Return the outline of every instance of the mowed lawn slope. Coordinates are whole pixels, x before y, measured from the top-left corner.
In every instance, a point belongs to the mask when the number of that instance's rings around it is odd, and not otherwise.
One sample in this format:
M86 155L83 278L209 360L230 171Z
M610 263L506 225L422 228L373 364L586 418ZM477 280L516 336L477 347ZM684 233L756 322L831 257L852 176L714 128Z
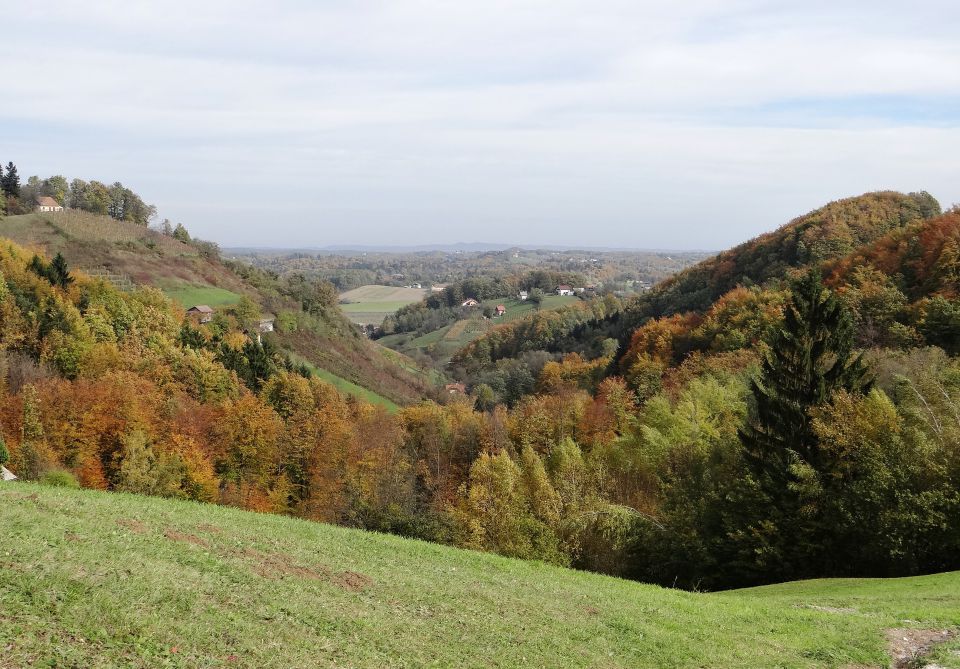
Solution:
M882 581L818 581L721 594L693 594L387 536L225 508L108 493L69 490L16 483L0 486L0 666L116 667L870 667L888 666L886 630L893 628L945 629L960 626L960 574ZM954 641L936 652L942 667L960 667Z

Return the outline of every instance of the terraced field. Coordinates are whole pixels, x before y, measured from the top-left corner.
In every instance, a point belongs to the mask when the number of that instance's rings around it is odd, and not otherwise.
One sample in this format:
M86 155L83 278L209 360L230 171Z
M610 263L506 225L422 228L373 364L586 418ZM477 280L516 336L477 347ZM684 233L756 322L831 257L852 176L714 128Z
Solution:
M341 309L354 323L379 325L385 318L407 304L418 302L429 292L428 290L378 285L368 285L345 292L340 295Z

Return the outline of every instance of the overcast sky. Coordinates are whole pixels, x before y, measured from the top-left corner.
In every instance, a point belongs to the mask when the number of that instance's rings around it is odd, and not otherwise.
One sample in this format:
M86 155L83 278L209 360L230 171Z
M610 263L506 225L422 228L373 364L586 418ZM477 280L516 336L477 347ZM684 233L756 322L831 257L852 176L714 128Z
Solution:
M302 246L471 242L718 249L754 236L833 199L877 189L929 190L946 206L960 201L960 7L956 0L883 1L625 0L274 1L219 0L82 2L48 0L12 4L3 11L4 74L0 90L0 161L15 160L22 173L123 181L192 233L227 245Z

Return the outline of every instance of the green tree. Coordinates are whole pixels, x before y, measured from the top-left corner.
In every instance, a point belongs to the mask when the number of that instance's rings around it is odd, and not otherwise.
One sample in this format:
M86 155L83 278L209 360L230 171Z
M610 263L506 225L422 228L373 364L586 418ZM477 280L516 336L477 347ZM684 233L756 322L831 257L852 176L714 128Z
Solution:
M20 196L20 178L15 164L11 160L6 167L6 170L0 179L0 187L5 195L12 197L17 198Z
M4 439L2 433L0 433L0 466L6 465L10 459L10 455L8 450Z
M543 290L539 288L533 288L530 292L528 296L528 300L535 305L538 310L541 306L545 296Z
M189 243L191 239L189 234L187 230L182 223L178 223L174 229L172 236L176 239L184 243Z
M52 284L66 289L74 280L70 273L65 259L59 251L49 267L48 274L50 280Z
M850 315L833 293L823 285L819 273L812 271L792 283L783 325L768 338L769 351L763 360L759 378L752 381L751 388L755 406L752 419L740 433L745 459L764 499L757 521L769 528L775 528L770 549L777 556L774 577L799 575L816 568L810 554L826 549L818 543L817 496L820 478L827 473L830 458L823 454L810 411L825 404L837 390L858 393L869 389L868 371L861 356L853 353L853 327Z

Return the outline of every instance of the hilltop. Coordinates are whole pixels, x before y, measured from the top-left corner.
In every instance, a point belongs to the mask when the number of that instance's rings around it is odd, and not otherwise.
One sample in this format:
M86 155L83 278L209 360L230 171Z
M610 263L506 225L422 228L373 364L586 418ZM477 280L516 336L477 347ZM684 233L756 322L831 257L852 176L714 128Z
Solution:
M897 647L897 667L908 667L912 652L960 625L960 573L892 580L819 580L714 594L685 592L394 537L205 505L16 483L0 486L0 519L5 537L0 573L0 663L5 666L164 667L417 666L500 667L525 666L604 667L888 667L891 646ZM927 659L943 667L960 667L957 639L937 647Z
M75 210L53 213L34 213L0 218L0 236L51 256L61 252L71 267L109 280L124 289L137 285L155 286L185 308L198 304L207 304L219 310L235 305L244 297L253 301L265 315L277 318L277 328L273 337L280 348L290 352L297 361L311 365L326 379L345 391L390 407L417 401L430 392L430 382L413 362L365 339L334 305L318 305L308 319L303 312L304 305L283 292L278 280L268 273L221 261L213 246L188 244L135 223Z

